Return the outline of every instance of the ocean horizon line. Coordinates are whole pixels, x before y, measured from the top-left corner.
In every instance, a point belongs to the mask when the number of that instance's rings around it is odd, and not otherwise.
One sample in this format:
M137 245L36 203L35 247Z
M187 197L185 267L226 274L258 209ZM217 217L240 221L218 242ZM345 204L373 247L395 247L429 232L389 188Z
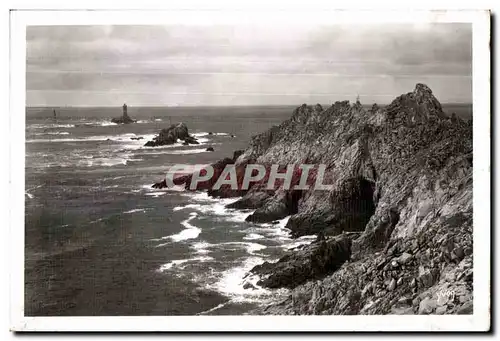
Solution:
M262 105L185 105L179 106L157 105L131 105L127 104L127 108L168 108L172 109L187 108L244 108L251 107L260 108L271 107L269 108L278 107L298 107L305 103L299 103L301 104L284 104ZM90 105L68 106L41 106L35 105L25 106L26 109L58 109L77 108L121 108L123 104L117 105ZM473 103L467 102L445 102L440 104L444 106L451 105L473 105ZM361 104L367 106L371 106L374 104L381 106L385 106L391 103L384 103L372 102L374 103ZM334 104L332 103L319 103L320 105L324 106L328 106ZM306 103L304 104L314 105L318 103Z

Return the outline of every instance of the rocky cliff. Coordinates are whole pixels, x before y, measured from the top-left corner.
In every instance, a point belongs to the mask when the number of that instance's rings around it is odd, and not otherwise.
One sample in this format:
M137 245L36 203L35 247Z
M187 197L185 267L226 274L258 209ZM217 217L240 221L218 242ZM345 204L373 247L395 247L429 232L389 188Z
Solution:
M259 222L271 221L291 215L287 225L294 237L317 234L317 242L289 253L274 264L266 263L251 270L261 276L260 286L293 288L288 298L253 313L264 314L435 314L472 313L472 124L455 117L449 119L427 85L417 84L414 91L401 95L385 108L374 106L368 111L359 103L337 102L328 108L303 105L295 110L290 119L253 138L248 149L236 158L227 160L241 167L251 164L323 164L327 166L326 182L333 184L333 190L286 191L279 187L265 192L259 183L254 184L232 207L257 209L247 220ZM224 196L241 195L241 191L222 191Z

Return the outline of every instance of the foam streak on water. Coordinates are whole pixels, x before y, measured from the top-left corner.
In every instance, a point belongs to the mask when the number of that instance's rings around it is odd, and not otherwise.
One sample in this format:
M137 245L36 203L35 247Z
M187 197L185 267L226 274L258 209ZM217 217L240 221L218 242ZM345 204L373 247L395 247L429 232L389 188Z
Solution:
M177 234L170 236L171 239L176 242L182 241L190 239L194 239L198 237L201 232L201 229L191 224L189 222L197 217L197 213L196 212L192 212L189 218L181 222L181 223L186 229Z

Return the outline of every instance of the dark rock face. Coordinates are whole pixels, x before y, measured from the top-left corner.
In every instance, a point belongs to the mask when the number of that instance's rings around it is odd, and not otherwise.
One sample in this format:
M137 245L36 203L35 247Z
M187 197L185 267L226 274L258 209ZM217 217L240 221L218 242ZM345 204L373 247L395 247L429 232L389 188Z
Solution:
M184 138L184 143L182 144L192 144L196 145L200 143L196 140L196 138L194 137L189 135L185 137Z
M287 192L281 192L280 195L276 195L272 197L267 199L255 212L247 217L245 221L260 223L273 222L271 221L282 219L291 214L288 206L287 197Z
M236 161L239 157L241 155L244 153L244 150L237 150L233 152L233 159L236 163Z
M123 107L123 112L122 116L117 118L113 118L111 121L114 123L121 124L126 124L133 123L136 121L129 117L126 104L124 104Z
M167 128L161 130L158 136L154 137L153 140L146 142L145 146L153 147L165 145L170 145L175 143L179 140L184 140L184 145L193 144L200 144L193 136L189 135L187 126L183 122L176 125L174 124Z
M346 179L344 183L335 190L328 194L328 199L331 203L331 207L327 211L306 213L299 213L291 218L287 226L292 232L292 236L297 237L308 235L316 234L321 231L329 235L336 235L345 232L363 231L366 225L375 211L374 193L375 183L360 177Z
M226 206L227 208L240 209L255 209L260 208L263 204L264 206L264 202L272 196L266 192L253 192L253 194L251 195L247 195L242 199L235 202Z
M351 253L351 239L346 236L341 236L309 245L301 249L289 252L275 263L266 262L253 268L250 273L257 274L262 278L257 284L268 288L294 288L307 281L319 279L337 270L345 261L349 260Z

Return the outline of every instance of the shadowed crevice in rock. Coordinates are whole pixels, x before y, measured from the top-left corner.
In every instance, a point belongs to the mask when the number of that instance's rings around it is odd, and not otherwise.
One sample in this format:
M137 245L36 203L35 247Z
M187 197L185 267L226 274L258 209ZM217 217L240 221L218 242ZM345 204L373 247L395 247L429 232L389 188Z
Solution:
M247 217L245 221L261 223L273 222L271 221L282 219L290 215L298 214L299 202L304 192L297 190L294 191L282 191L276 194L275 196L266 198L264 202L262 202L255 212ZM259 193L258 191L253 193Z
M343 232L351 232L364 231L366 225L375 211L376 206L374 197L375 189L375 185L372 181L361 178L352 178L345 181L344 186L330 194L331 208L322 214L318 212L304 214L300 214L291 217L286 227L290 229L293 237L295 238L307 235L315 234L322 232L326 235L337 235Z

